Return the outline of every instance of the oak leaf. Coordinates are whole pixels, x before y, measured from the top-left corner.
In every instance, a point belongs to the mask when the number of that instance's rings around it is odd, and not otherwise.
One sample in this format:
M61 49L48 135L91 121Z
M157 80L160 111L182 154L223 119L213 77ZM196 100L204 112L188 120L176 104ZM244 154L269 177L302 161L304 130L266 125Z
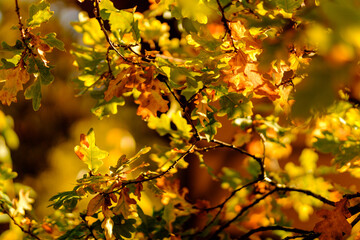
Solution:
M314 232L321 234L318 240L340 240L344 239L351 234L352 227L346 219L352 216L347 207L348 199L344 198L335 204L335 209L331 211L329 210L323 209L317 212L317 216L318 215L325 219L317 223L314 228Z
M149 80L141 84L140 89L137 89L142 92L139 97L135 102L135 103L139 104L138 110L137 111L137 115L141 116L143 119L147 119L152 116L157 116L157 112L165 112L169 109L168 105L168 101L164 99L163 98L160 93L162 92L163 88L160 81L156 79L154 79L149 81Z
M87 208L87 215L90 216L91 216L96 213L98 209L105 204L105 200L104 195L99 194L97 195L89 201Z
M109 82L109 84L108 89L104 92L105 97L103 98L107 101L109 101L114 97L119 97L123 95L124 93L132 91L132 89L136 87L141 83L145 81L145 79L140 76L141 69L137 69L137 68L133 66L129 66L121 71L116 77Z
M25 210L32 210L31 202L32 204L34 201L34 199L30 198L30 190L26 191L26 192L22 189L20 189L19 194L19 199L17 203L16 202L17 212L18 212L23 215L25 214Z
M0 80L6 82L0 91L0 99L2 103L3 104L5 104L10 105L12 101L13 102L17 102L16 96L18 92L18 91L23 90L23 84L27 83L30 79L30 75L28 73L25 69L22 63L20 62L21 63L17 66L13 68L0 70Z
M120 196L118 200L117 204L112 210L115 215L123 214L121 215L126 219L128 219L129 215L131 214L132 210L130 205L132 204L136 204L136 200L130 198L129 193L129 189L125 187L120 193Z
M98 148L95 144L95 134L93 130L94 129L90 129L87 135L83 134L81 134L80 139L80 145L77 145L74 149L74 150L76 154L83 162L87 164L90 171L96 172L98 169L103 163L102 159L103 159L108 156L108 152L102 150Z

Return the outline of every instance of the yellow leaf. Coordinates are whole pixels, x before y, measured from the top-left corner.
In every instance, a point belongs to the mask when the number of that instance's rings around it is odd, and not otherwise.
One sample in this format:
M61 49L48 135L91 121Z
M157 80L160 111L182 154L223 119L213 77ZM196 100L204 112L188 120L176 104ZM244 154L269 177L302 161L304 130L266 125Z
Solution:
M20 63L19 65L13 68L0 70L0 80L6 82L0 91L0 99L2 103L3 104L5 104L10 105L12 101L13 102L17 102L16 96L18 92L18 91L23 90L23 84L27 83L29 81L30 77L26 70L24 69L23 64Z
M34 201L34 199L32 199L29 197L30 193L30 191L29 189L26 193L23 189L20 189L19 194L19 199L16 205L17 207L17 212L18 212L23 215L25 214L25 210L32 210L31 202L32 204Z

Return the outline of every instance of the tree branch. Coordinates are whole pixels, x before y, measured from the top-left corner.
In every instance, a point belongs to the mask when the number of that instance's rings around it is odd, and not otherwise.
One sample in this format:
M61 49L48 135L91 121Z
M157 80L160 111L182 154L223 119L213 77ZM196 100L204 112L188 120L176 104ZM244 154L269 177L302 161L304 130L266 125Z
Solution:
M308 190L300 189L293 188L284 186L277 186L275 190L277 191L294 192L298 192L303 193L309 196L311 196L321 201L322 202L331 206L335 206L335 202L331 201L320 195L312 192Z
M175 99L179 104L183 111L186 119L191 126L196 138L196 141L198 141L202 138L201 137L196 127L192 121L191 117L189 115L186 110L186 106L187 104L184 105L175 94L168 83L169 80L165 75L161 74L160 74L156 77L162 82L164 82L168 89Z
M236 151L240 152L240 153L250 157L254 159L259 163L261 170L261 172L265 172L264 167L262 161L263 163L263 157L258 157L240 148L236 147L236 146L216 139L212 139L214 140L209 141L215 143L219 145L219 147L224 147L229 148ZM207 140L207 138L202 136L200 136L200 140Z
M240 212L233 218L220 227L213 235L211 238L212 240L214 237L214 240L216 236L223 231L239 218L243 214L249 209L256 205L257 204L262 200L269 196L275 192L276 192L276 189L274 189L270 191L262 196L263 197L258 198L254 201L248 205L242 208Z
M161 177L165 175L172 169L176 166L179 161L185 157L190 153L191 153L195 146L196 141L194 144L192 144L190 148L177 159L164 171L156 175L148 177L144 176L144 179L138 180L131 180L123 182L122 187L122 188L126 186L126 185L133 184L141 183L153 180Z
M136 64L135 63L131 61L121 54L114 44L111 40L107 32L107 31L104 26L103 20L100 16L99 14L100 10L99 4L99 0L95 0L94 2L95 2L94 12L95 18L96 18L105 37L112 50L113 50L125 61L132 64Z
M240 237L239 240L245 240L249 238L252 235L259 232L271 231L275 230L279 230L301 234L313 234L314 232L301 229L288 227L280 226L264 226L266 227L261 227L254 229L251 230L245 234Z
M228 34L232 46L235 50L235 52L238 50L235 45L231 30L229 26L229 20L227 20L226 16L225 18L225 13L224 9L226 9L221 6L220 0L216 0L220 11L222 16L221 21L222 21L226 31L226 33L224 37L225 37L227 33Z

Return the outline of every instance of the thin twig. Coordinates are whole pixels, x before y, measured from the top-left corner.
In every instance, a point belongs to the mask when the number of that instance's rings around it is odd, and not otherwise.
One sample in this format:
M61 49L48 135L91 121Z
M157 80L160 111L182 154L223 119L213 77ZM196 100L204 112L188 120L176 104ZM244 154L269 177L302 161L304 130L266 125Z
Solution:
M123 182L122 187L122 188L126 186L126 185L133 184L141 183L153 180L161 177L165 175L170 172L170 170L174 168L180 160L187 156L190 152L191 153L195 146L196 142L193 144L192 144L190 148L177 159L164 171L156 175L148 177L144 176L144 179L138 180L131 180Z
M16 221L14 217L8 212L4 206L2 206L3 212L11 219L13 223L21 229L21 231L25 233L38 240L41 240L38 236L31 231L31 229L30 225L28 230L26 229L17 222Z
M301 229L288 227L280 226L263 226L258 228L250 230L250 231L240 237L239 240L243 240L247 239L252 235L259 232L271 231L275 230L279 230L301 234L313 234L314 232Z
M351 222L351 226L354 227L360 220L360 214Z
M290 236L283 239L283 240L287 240L299 238L303 238L305 240L312 240L319 237L322 234L318 233L310 232L307 234L303 234L294 236Z
M216 206L208 208L202 209L200 209L200 210L208 212L215 209L219 208L218 212L215 215L210 222L205 225L202 229L194 234L190 235L190 237L193 237L203 232L209 227L213 224L220 214L223 209L225 205L235 194L243 189L256 183L259 180L255 180L255 181L250 182L237 189L236 189L233 191L231 193L224 201ZM183 237L185 237L184 235Z
M186 110L186 105L188 104L184 104L180 101L172 90L167 81L169 81L169 80L165 75L161 74L159 74L157 78L162 82L164 82L168 89L175 99L179 104L182 109L185 116L185 117L190 124L195 135L196 141L198 141L202 138L201 137L189 114L188 114Z
M227 20L226 16L225 18L225 13L224 9L221 5L220 0L216 0L220 11L222 16L221 21L222 21L226 31L226 34L228 34L232 46L235 50L235 52L238 50L235 45L231 30L229 26L229 20Z
M358 192L359 193L351 194L344 194L343 197L348 199L352 199L355 198L360 197L360 193Z
M100 16L99 14L100 10L99 4L99 0L95 0L94 2L95 2L94 12L95 18L96 18L105 37L112 50L113 50L125 61L129 63L135 64L131 61L121 54L114 44L111 40L107 32L107 31L104 26L103 20Z
M216 236L223 231L239 218L241 216L249 209L256 205L257 204L261 201L275 192L276 192L276 189L274 189L270 191L262 196L263 197L258 198L254 201L248 205L242 208L240 212L234 217L223 225L215 232L211 238L211 239L215 239Z
M212 139L214 140L209 141L218 144L220 146L232 149L241 153L254 159L261 165L262 161L262 158L260 157L258 157L240 148L236 147L236 146L216 139ZM207 138L202 136L201 135L200 140L207 140Z
M196 93L192 96L188 99L190 100L187 100L187 105L193 101L197 95L205 89L208 87L206 86L205 84L202 88L197 91L197 93Z
M298 192L303 193L309 196L311 196L321 201L322 202L331 206L335 206L335 202L331 201L320 195L312 192L308 190L294 188L290 187L282 186L277 186L276 190L278 191L291 192Z

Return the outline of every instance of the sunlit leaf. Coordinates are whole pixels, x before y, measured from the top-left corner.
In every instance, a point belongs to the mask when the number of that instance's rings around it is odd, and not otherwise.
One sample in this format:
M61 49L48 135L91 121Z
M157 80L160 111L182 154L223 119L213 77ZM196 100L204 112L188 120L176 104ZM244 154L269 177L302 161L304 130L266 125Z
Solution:
M39 27L41 23L47 22L51 17L53 15L53 11L50 11L50 4L43 0L40 3L31 5L29 11L29 18L27 22L27 26L32 28Z
M94 129L90 129L87 135L83 134L81 134L80 139L80 145L77 145L74 149L75 152L78 157L86 164L87 164L90 171L96 172L98 169L103 163L102 159L106 158L108 156L108 152L102 150L98 148L95 144L95 134L93 130Z

